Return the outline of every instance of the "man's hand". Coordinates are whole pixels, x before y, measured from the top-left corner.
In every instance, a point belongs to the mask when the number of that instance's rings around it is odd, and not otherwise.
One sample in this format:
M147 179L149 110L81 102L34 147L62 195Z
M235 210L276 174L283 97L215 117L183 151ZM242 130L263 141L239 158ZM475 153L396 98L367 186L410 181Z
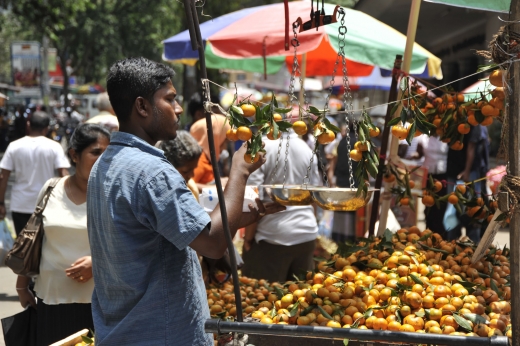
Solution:
M245 227L259 221L263 216L276 213L282 211L286 210L286 207L274 202L269 202L264 204L259 198L255 199L258 208L255 208L253 204L249 204L248 206L250 210L249 212L243 212L241 216L239 228Z
M89 281L92 277L92 265L91 256L84 256L75 261L71 266L65 270L67 276L76 281L80 283L84 283Z
M457 174L457 179L462 180L465 182L469 182L470 180L470 172L465 170L458 175Z
M26 288L17 288L17 291L19 298L20 303L23 308L26 308L28 304L29 305L36 309L36 302L35 298L33 294L28 287Z
M262 151L256 154L260 157L258 161L253 163L247 162L245 161L244 156L247 151L247 146L245 142L235 153L233 156L232 163L231 174L236 169L245 174L249 175L263 165L266 161L265 155ZM265 143L262 143L262 147L264 147Z

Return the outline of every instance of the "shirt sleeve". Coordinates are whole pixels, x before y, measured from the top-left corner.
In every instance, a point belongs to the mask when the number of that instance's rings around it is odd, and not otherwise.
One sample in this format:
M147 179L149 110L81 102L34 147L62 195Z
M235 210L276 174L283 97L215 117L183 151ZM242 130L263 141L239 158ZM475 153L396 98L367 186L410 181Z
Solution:
M153 178L143 187L144 191L139 195L144 196L144 200L140 201L139 205L141 206L139 211L145 218L150 227L163 236L180 250L186 248L200 233L209 224L211 220L209 216L193 197L192 193L187 187L182 177L172 169L162 171Z
M481 139L481 130L480 126L482 125L477 125L479 126L472 127L469 134L469 142L476 143L478 143Z
M64 152L59 144L58 145L55 150L55 161L54 163L55 169L66 168L70 168L71 166L69 161Z
M3 169L11 171L14 171L14 163L12 157L12 151L10 150L10 146L8 146L5 153L0 162L0 168Z

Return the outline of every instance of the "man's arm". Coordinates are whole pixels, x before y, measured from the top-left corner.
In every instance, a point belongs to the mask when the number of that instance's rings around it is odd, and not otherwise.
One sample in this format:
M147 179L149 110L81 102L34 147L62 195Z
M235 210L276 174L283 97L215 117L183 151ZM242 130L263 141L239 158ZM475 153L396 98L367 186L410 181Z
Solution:
M0 189L0 219L2 219L6 216L5 199L5 195L7 188L8 181L11 171L9 170L3 169L1 170Z
M254 241L256 233L258 223L255 222L245 228L245 232L243 248L243 252L249 251L251 247L251 243Z
M260 158L257 162L252 164L245 162L244 155L246 152L246 146L244 145L234 154L232 162L232 167L228 182L224 191L224 196L226 207L228 221L231 237L234 237L238 229L241 225L242 213L242 209L245 189L249 175L260 167L266 160L263 154L259 153ZM226 250L227 246L221 215L219 203L215 209L210 213L211 223L210 228L206 227L189 245L200 254L210 258L221 258ZM257 219L260 213L265 213L265 207L260 203L259 210L250 212L255 213Z

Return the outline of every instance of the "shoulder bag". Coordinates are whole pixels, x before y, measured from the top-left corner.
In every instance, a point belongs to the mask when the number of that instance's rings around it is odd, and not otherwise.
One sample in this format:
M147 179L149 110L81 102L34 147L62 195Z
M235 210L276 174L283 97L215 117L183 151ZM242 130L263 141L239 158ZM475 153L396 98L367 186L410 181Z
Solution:
M39 271L44 230L43 225L43 212L53 189L61 178L52 178L43 196L37 205L35 210L24 228L15 241L13 247L8 253L5 260L5 265L12 269L15 274L25 276L32 277L38 275Z

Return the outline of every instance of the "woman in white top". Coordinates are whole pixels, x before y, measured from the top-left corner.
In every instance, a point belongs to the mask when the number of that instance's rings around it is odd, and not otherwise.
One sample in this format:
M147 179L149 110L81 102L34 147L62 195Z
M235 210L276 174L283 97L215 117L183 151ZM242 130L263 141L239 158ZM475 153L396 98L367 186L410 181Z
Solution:
M21 305L25 308L28 304L37 309L37 345L49 345L85 328L94 329L91 311L91 300L94 284L87 228L86 193L89 175L93 165L109 144L110 133L97 124L83 124L76 129L71 139L68 154L76 170L75 174L61 179L53 189L43 214L44 234L40 267L40 274L36 277L34 289L38 300L29 289L30 277L18 276L16 287ZM40 190L39 200L43 195L50 181Z

